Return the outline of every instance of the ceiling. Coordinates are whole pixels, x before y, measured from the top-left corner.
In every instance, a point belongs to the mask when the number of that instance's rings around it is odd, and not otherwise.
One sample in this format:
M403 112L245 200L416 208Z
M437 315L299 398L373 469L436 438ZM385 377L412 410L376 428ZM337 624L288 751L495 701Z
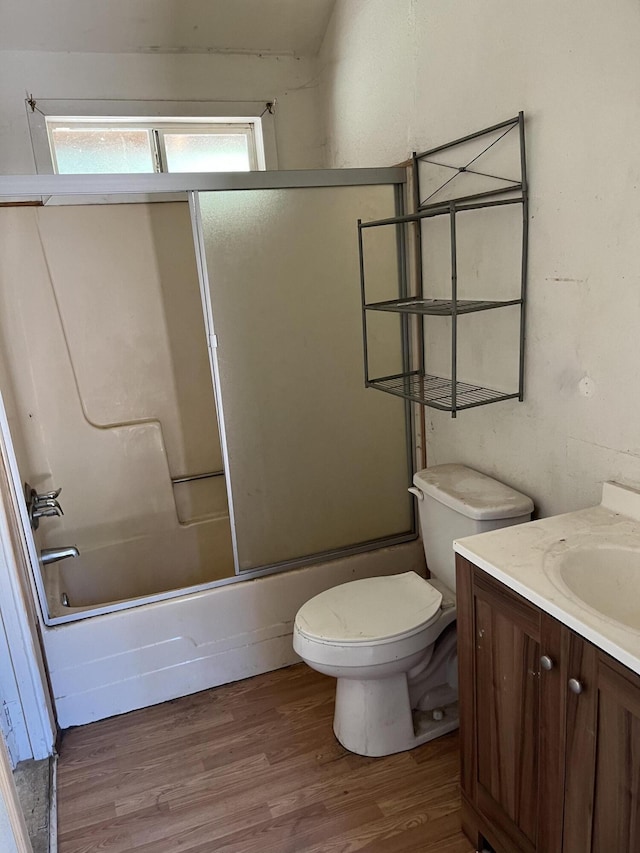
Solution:
M126 53L148 52L188 53L227 52L314 55L318 52L336 0L0 0L0 50L21 50Z

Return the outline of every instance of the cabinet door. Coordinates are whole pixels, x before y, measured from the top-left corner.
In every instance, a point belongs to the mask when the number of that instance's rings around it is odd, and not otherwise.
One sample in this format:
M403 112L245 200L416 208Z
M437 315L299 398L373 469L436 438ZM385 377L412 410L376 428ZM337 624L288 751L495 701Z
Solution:
M565 729L567 686L567 668L569 640L569 631L559 622L545 613L541 613L540 707L539 752L539 799L537 849L540 853L561 853L563 841L563 830L565 783Z
M640 850L640 678L613 662L609 663L601 653L598 674L598 687L599 699L596 750L595 798L594 807L592 853L615 850L631 852Z
M535 610L507 592L476 580L475 587L476 656L477 765L478 801L481 809L502 823L511 824L535 847L537 822L539 733L538 720L539 690L539 617Z
M567 709L567 786L563 853L613 853L635 853L640 850L640 678L578 637L572 636L569 678L572 664L583 691L578 695L568 692ZM575 667L577 657L581 663L581 670Z
M463 614L459 614L459 650L461 669L461 730L463 750L472 750L464 759L462 776L464 793L472 805L476 820L472 825L467 817L465 829L475 842L476 830L485 836L496 849L530 851L536 850L538 811L538 802L540 614L538 610L469 564L459 563L460 574L467 566L472 573L472 607L461 625ZM459 573L458 598L460 604L460 577ZM469 668L474 672L469 681Z
M568 652L564 672L566 704L565 778L563 853L586 853L591 850L592 813L595 761L598 678L598 652L595 647L566 629L568 640ZM580 694L576 693L569 688L569 678L580 684ZM608 853L624 853L612 846Z

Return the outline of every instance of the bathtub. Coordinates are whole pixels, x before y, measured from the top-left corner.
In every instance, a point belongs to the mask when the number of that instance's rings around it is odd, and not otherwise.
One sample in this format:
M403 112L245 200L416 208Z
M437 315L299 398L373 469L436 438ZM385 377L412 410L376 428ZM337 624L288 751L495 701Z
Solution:
M73 561L47 566L47 586L51 588L52 605L64 586L73 604L74 595L86 605L73 607L58 623L43 627L43 639L59 726L63 728L84 724L283 667L299 661L292 648L292 630L296 611L310 597L334 585L356 579L412 570L425 575L424 553L420 540L248 580L233 579L209 589L175 590L154 601L144 597L97 606L92 592L88 604L80 581L75 588L72 580L81 576L81 557ZM107 595L124 593L129 558L136 560L142 543L133 543L121 566L112 553L113 561L104 571L112 573L104 586ZM90 571L106 555L86 554L84 564Z
M217 519L178 528L170 527L162 533L156 533L81 549L80 556L41 567L51 625L104 613L110 610L143 605L168 594L183 595L185 591L195 591L222 579L235 577L229 516L223 516ZM56 540L47 542L47 547L63 544ZM69 602L70 607L63 604L63 598ZM71 541L66 532L62 538Z

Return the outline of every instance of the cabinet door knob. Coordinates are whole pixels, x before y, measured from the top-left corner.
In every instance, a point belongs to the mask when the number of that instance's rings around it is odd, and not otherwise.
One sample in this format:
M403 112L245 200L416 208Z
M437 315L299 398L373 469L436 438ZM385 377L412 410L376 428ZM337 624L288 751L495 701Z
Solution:
M570 678L568 682L568 686L571 691L575 694L580 695L584 690L584 686L578 679L574 678Z
M540 664L543 669L549 671L553 669L555 664L552 658L547 655L543 655L540 659Z

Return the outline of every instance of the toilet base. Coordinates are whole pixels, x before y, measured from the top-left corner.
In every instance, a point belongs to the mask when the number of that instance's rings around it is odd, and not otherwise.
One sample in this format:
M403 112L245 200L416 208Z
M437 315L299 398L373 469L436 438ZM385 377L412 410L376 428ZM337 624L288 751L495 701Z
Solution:
M333 730L338 740L347 750L363 756L379 757L409 750L453 730L458 727L457 702L444 707L442 720L435 720L432 711L418 711L412 712L406 673L402 672L385 678L364 680L337 678L336 699Z
M439 709L443 714L442 719L438 720L434 719L433 711L414 711L413 715L415 736L414 741L415 746L420 745L457 729L459 725L458 703L454 702Z

